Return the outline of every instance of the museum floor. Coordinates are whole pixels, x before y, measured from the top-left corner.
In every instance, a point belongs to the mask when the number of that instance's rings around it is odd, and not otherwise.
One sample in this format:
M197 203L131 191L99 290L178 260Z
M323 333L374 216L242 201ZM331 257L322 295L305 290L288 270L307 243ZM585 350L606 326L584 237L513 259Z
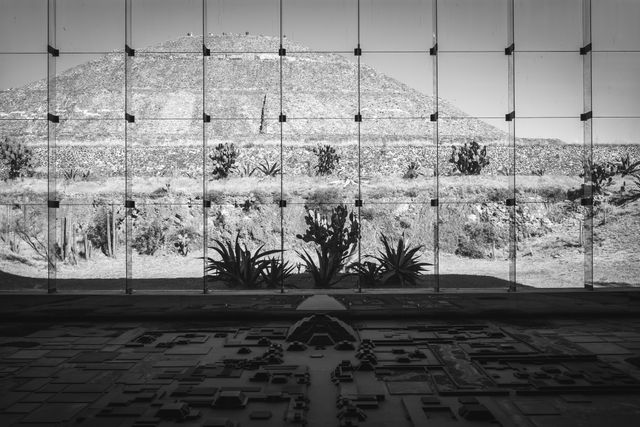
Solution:
M640 314L637 292L613 292L436 294L394 295L386 294L173 296L161 295L3 295L0 299L0 425L38 426L53 425L92 426L296 426L538 426L637 426L640 420Z

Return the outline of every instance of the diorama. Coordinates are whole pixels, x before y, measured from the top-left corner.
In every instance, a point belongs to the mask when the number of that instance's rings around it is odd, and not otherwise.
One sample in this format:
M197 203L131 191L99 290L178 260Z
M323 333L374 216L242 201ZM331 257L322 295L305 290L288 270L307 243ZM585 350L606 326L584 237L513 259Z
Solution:
M240 2L218 1L155 2L127 0L130 22L125 22L122 2L57 2L56 22L41 34L20 40L19 20L6 28L18 32L3 42L0 106L0 272L4 289L48 289L53 281L57 290L123 290L130 282L138 290L206 290L418 288L538 288L635 286L639 284L640 122L637 40L614 37L594 23L593 50L585 49L582 0L560 5L546 1L536 17L553 17L544 34L527 26L528 2L521 2L514 29L506 27L509 2L496 1L467 28L452 16L468 17L479 11L469 2L404 1L392 9L375 1L331 2L314 22L303 12L317 7L291 1ZM24 15L47 22L47 2L27 2ZM494 32L480 32L479 27L498 23ZM594 18L606 7L594 1ZM81 25L76 18L79 12L89 18ZM335 21L333 30L320 24Z

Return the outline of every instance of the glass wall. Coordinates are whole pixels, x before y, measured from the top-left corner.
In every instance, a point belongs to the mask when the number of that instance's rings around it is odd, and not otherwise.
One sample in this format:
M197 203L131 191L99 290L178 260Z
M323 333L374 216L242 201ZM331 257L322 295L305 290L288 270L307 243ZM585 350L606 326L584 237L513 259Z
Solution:
M227 290L270 291L328 289L368 291L378 288L432 291L447 290L630 287L639 286L640 138L640 40L637 3L626 0L330 0L5 0L0 9L0 290L221 292Z

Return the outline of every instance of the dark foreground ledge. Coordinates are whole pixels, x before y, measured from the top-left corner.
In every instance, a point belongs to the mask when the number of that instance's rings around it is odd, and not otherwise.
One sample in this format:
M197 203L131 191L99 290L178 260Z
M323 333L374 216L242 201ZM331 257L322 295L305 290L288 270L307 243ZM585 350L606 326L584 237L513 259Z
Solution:
M347 319L415 317L452 319L477 317L488 318L522 317L540 320L544 317L589 317L640 316L640 291L599 289L594 291L576 290L543 290L508 293L503 290L485 290L473 292L428 292L368 291L360 293L351 291L285 292L224 292L208 294L161 292L142 292L129 295L110 293L76 293L54 294L28 293L0 293L0 317L4 320L20 321L65 320L113 320L136 319L159 320L196 320L219 319L237 320L260 319L295 319L311 313L324 312Z

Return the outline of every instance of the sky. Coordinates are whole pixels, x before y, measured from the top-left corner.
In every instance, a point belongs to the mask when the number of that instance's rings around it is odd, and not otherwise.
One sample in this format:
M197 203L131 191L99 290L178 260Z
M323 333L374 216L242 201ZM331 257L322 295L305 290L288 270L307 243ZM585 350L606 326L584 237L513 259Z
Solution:
M282 0L282 30L288 39L318 51L351 52L359 42L364 52L362 62L428 95L433 95L433 59L426 53L433 43L433 0L360 0L359 16L357 0ZM582 44L582 0L515 0L515 38L516 112L523 120L516 130L523 137L549 137L549 133L568 142L580 142L583 134L570 117L576 117L583 111L582 80L582 58L576 52ZM471 115L478 117L503 117L508 111L508 61L503 52L508 40L508 0L438 0L439 95ZM640 116L640 26L636 23L640 12L640 0L593 0L593 91L594 113L597 117ZM47 0L0 0L0 88L17 87L46 76ZM68 67L95 57L80 52L108 52L122 48L124 41L124 0L57 0L56 44L66 58L58 63ZM133 0L131 45L139 48L192 33L202 34L202 0ZM217 34L225 32L280 36L280 0L207 0L207 32ZM636 136L640 120L626 119L602 127L608 129L606 138L617 143ZM605 50L619 51L615 53L597 52Z

